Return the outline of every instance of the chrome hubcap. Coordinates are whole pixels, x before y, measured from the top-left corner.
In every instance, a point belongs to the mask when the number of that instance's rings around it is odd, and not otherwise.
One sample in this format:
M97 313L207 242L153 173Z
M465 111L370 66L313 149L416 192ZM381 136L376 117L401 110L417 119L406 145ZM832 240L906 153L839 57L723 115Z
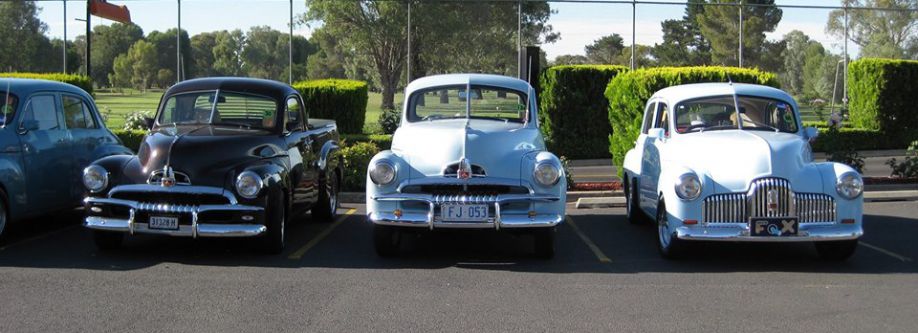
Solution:
M668 248L670 244L672 235L666 217L666 212L662 210L658 212L658 229L660 244L663 249Z

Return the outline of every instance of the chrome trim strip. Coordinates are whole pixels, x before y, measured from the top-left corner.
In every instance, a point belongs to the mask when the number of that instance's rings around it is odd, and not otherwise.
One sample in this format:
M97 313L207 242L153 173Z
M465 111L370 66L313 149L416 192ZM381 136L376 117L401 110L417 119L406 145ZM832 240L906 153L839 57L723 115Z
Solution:
M744 225L703 227L705 226L693 227L684 226L676 228L676 237L683 240L716 241L761 242L802 242L819 241L850 240L857 239L863 235L863 226L852 224L833 224L800 224L799 236L782 237L750 236L748 226Z
M87 216L84 221L83 225L90 229L117 232L127 232L133 227L132 233L153 234L158 234L182 237L252 237L260 235L266 232L267 228L263 225L257 224L197 224L196 227L184 225L180 226L178 230L168 230L150 229L146 223L132 223L128 220L107 218L94 216ZM135 224L135 226L129 226Z

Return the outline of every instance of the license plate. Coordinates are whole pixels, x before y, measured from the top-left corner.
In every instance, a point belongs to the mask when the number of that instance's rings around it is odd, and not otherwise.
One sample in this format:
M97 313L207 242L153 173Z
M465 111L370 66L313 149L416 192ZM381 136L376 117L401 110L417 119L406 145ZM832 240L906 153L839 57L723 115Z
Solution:
M478 222L487 221L489 212L488 205L482 204L443 204L441 207L441 220L448 222Z
M175 230L179 229L178 217L159 216L151 216L148 225L150 229L156 229Z
M777 218L754 218L756 217L750 219L750 232L752 236L778 237L785 236L796 236L798 233L798 228L799 226L797 217Z

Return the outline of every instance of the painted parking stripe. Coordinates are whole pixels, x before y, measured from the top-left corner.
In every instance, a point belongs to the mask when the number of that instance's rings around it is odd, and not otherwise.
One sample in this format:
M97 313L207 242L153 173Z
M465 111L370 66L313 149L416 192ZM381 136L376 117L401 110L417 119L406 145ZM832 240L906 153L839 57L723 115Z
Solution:
M306 244L302 247L293 253L288 256L288 259L292 259L297 260L302 258L305 254L308 251L316 245L328 235L339 225L342 223L354 213L356 212L356 208L351 208L341 216L332 224L328 227L323 230Z
M863 241L859 241L860 244L866 247L894 258L899 260L903 262L911 262L912 260L911 258L901 255L874 245L872 245Z
M575 232L581 239L591 250L597 258L599 262L604 263L610 263L611 261L599 248L586 234L582 232L580 228L574 222L569 216L566 216L565 219L568 225L570 225Z

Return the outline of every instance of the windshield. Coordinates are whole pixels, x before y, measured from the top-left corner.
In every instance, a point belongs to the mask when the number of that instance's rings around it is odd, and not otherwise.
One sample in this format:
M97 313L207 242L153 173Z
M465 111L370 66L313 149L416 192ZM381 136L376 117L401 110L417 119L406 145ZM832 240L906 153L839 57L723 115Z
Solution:
M408 114L408 120L412 122L445 119L466 118L466 109L469 108L469 117L476 119L487 119L522 123L527 121L528 114L526 110L526 95L518 91L510 89L472 85L468 94L466 86L460 86L440 87L423 90L413 93L409 101Z
M739 96L734 101L734 96L719 96L696 99L679 104L675 110L677 133L683 133L698 132L710 130L735 129L741 125L744 130L760 130L780 132L796 133L798 129L795 115L791 105L780 100L759 97ZM739 113L735 109L735 105L739 105Z
M9 94L5 92L0 92L0 127L4 126L10 121L14 118L15 113L18 103L18 99L15 95Z
M203 124L233 126L261 129L275 129L277 106L275 100L261 96L221 91L203 91L199 92L185 93L172 96L166 101L157 121L160 126L173 125L186 125Z

